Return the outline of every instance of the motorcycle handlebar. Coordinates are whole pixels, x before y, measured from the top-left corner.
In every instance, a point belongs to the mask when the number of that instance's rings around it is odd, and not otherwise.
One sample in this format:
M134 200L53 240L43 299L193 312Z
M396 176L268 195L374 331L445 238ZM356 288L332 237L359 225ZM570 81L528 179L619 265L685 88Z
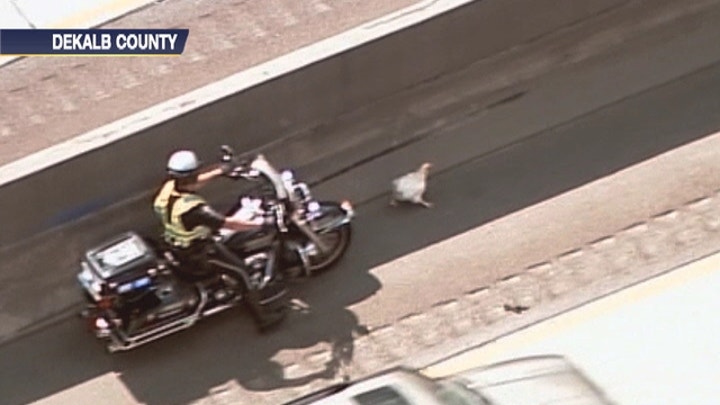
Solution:
M221 145L221 156L220 160L222 164L229 164L234 167L225 176L236 179L240 178L249 173L251 161L248 157L236 156L234 150L228 145Z

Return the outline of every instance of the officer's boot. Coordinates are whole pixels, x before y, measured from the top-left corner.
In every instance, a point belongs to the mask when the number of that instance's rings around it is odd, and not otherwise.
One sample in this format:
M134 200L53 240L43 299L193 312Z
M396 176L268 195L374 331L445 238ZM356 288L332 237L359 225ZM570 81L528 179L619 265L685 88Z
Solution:
M246 293L245 297L245 301L256 323L259 332L264 332L279 324L285 317L287 313L286 307L285 306L265 308L260 303L260 294L254 290Z

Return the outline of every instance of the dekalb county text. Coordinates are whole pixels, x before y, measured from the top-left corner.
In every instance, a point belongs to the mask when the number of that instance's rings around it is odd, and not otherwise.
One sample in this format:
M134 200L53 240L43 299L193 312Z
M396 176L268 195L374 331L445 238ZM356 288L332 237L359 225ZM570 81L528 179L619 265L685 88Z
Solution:
M115 35L115 48L113 48L112 34L82 33L84 34L52 34L52 50L78 50L82 51L103 50L117 49L118 50L159 50L174 49L178 34L161 33L157 34L144 33L140 34L126 34L122 33Z

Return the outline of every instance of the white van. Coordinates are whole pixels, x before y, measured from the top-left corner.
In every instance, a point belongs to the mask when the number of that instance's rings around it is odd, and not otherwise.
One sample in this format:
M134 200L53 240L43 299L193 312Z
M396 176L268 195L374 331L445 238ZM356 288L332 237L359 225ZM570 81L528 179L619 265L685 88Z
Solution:
M414 370L403 367L396 367L357 381L337 384L286 403L285 405L491 405L608 405L612 403L598 387L564 357L559 355L545 355L521 358L471 369L442 379L432 379Z

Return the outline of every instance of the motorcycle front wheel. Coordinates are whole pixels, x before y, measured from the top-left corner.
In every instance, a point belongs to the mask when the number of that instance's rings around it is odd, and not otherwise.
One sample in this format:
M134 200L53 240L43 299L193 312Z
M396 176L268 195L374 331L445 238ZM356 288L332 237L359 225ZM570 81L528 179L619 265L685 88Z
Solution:
M308 270L313 274L326 270L332 267L342 258L350 243L351 237L351 225L348 223L329 231L317 234L330 250L328 254L320 253L309 257L309 265Z

